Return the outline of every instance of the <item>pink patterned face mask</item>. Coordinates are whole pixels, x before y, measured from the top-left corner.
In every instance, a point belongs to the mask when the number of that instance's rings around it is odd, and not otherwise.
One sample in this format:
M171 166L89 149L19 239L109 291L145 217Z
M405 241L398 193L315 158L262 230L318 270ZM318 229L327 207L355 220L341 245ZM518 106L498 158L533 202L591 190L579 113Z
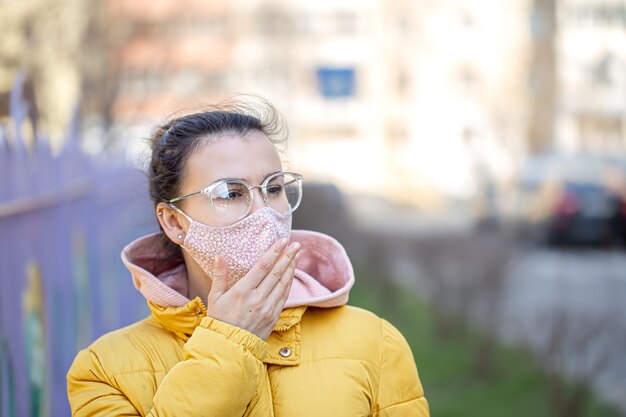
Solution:
M264 207L257 210L248 216L231 225L222 227L212 226L193 220L178 208L172 205L172 207L178 211L190 221L190 226L181 245L207 275L211 275L215 255L221 255L225 260L229 270L228 287L230 288L248 272L273 243L281 238L290 236L292 217L291 213L281 213L269 207Z

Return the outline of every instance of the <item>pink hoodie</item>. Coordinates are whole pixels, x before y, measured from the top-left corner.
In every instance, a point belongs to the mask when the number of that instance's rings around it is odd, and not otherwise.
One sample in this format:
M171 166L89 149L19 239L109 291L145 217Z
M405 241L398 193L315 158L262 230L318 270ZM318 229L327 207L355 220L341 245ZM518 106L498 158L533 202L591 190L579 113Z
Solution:
M354 275L351 263L342 245L332 237L318 232L303 230L292 230L290 242L300 242L302 247L293 282L285 308L301 306L334 307L346 304L350 290L354 283ZM126 246L121 253L122 260L131 273L135 287L150 301L163 307L176 307L184 305L191 301L185 296L188 292L188 282L185 264L182 258L171 260L163 259L159 233L154 233L137 239Z

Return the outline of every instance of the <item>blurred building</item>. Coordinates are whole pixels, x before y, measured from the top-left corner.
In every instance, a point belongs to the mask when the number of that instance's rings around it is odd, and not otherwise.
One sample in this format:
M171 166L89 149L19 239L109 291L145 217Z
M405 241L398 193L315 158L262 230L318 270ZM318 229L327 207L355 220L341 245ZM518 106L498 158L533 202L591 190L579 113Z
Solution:
M385 1L285 1L204 2L188 0L183 2L103 0L107 18L121 34L113 44L114 68L119 71L120 89L112 109L115 121L126 125L151 124L179 109L197 107L230 92L255 93L269 98L286 116L289 124L292 161L308 178L333 181L352 190L377 193L403 201L431 207L439 205L441 192L464 196L477 188L484 177L510 175L516 159L525 153L524 128L527 117L526 75L529 50L527 21L529 11L528 0L517 0L503 4L495 0L468 2L449 0L432 4L402 0Z
M191 0L102 0L81 5L69 0L29 0L0 7L3 35L1 53L16 60L5 59L0 67L0 85L6 91L16 67L25 65L33 72L41 110L51 120L67 120L73 100L81 93L86 123L85 145L94 153L106 146L126 149L136 160L152 127L177 112L194 110L233 93L251 93L267 97L286 116L290 129L290 165L312 180L329 180L351 191L374 193L430 209L440 208L446 196L466 197L488 191L512 178L526 155L552 150L591 150L622 153L625 142L625 5L619 0L444 0L433 2L403 0L293 1L277 0L243 0L238 2ZM54 49L44 41L52 27L67 35L52 37ZM45 23L51 15L43 10L59 10L52 23Z
M524 128L527 118L526 74L529 49L527 20L529 7L526 0L503 3L493 0L468 2L449 0L435 3L395 0L385 1L251 2L247 32L238 44L238 50L245 58L238 64L250 67L250 73L237 80L237 86L267 95L286 111L292 132L293 153L297 167L312 177L330 180L354 191L370 192L427 208L440 207L443 194L466 196L479 188L488 177L511 175L516 159L525 153ZM257 68L266 68L260 77L249 76Z
M622 0L560 0L557 6L557 31L555 39L557 58L557 78L558 92L555 139L557 148L566 151L583 151L624 158L626 154L626 3Z
M390 10L395 10L396 20L387 22L388 34L394 34L385 47L405 65L387 69L389 74L406 74L408 89L397 85L395 90L405 94L388 97L388 101L398 103L403 109L399 112L392 108L389 114L407 122L407 145L397 147L393 164L401 163L409 176L414 178L421 174L429 184L449 195L464 197L484 190L492 182L504 181L512 175L517 164L527 151L524 128L528 119L527 73L530 48L528 22L530 6L526 0L500 2L493 0L471 1L448 0L436 2L404 2L400 8L386 3Z

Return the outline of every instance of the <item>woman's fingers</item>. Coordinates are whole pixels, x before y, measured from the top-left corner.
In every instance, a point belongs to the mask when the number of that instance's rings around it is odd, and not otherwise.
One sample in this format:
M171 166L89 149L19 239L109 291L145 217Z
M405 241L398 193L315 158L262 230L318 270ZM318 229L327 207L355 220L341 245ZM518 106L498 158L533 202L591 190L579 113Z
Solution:
M265 339L272 330L287 300L291 287L301 245L295 242L286 249L289 240L285 239L274 243L248 273L230 289L225 289L226 274L222 275L224 261L216 262L217 280L209 295L208 309L214 313L214 317L247 330Z
M292 261L299 251L301 246L299 242L294 242L286 249L281 257L277 260L272 269L260 283L256 289L262 296L268 295L281 280Z
M228 290L228 267L225 261L220 255L216 255L213 261L213 269L211 275L212 284L211 285L211 289L209 293L209 299L217 299Z
M299 256L298 253L295 258L290 262L281 279L273 289L271 293L267 296L267 303L274 306L274 313L276 317L283 309L288 297L293 281L295 270Z
M237 286L244 290L250 290L255 289L272 270L274 267L276 262L281 255L288 242L288 238L282 238L273 244L268 250L242 279L234 285Z

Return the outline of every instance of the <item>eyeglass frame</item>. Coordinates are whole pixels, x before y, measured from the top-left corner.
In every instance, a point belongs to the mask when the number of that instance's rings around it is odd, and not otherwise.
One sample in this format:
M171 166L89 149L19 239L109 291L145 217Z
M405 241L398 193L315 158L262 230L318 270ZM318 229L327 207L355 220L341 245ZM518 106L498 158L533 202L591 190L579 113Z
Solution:
M300 195L298 200L294 207L290 207L289 211L283 213L293 213L299 206L302 199L302 187L303 175L294 172L285 171L277 172L266 177L260 185L255 186L251 186L245 181L243 179L233 178L220 179L212 183L200 190L195 192L171 199L167 201L170 204L180 201L199 194L206 194L210 201L210 194L214 188L223 183L230 182L236 182L242 185L248 189L250 196L250 201L248 211L241 217L243 218L249 213L255 198L253 190L256 188L260 188L262 197L267 206L275 210L270 204L267 197L267 186L270 181L278 176L288 174L294 176L299 187ZM213 207L212 202L211 205Z

